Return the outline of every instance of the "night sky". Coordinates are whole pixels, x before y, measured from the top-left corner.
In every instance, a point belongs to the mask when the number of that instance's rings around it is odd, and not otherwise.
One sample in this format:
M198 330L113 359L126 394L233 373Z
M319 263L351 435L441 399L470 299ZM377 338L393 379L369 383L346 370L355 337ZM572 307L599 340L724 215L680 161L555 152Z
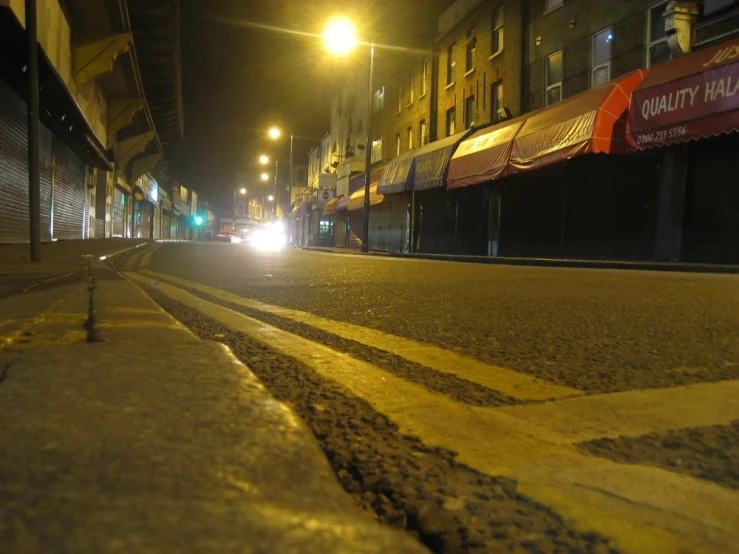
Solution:
M255 160L262 153L287 161L290 139L272 143L263 134L238 128L265 129L273 125L300 135L320 137L330 129L330 107L333 94L354 63L366 63L365 59L340 59L327 54L320 39L258 28L243 23L250 22L319 35L330 14L343 13L357 22L360 39L373 36L379 42L407 47L428 47L435 36L438 15L452 0L384 0L347 2L339 12L340 2L323 0L182 0L182 65L185 124L184 141L169 148L173 176L208 197L215 197L223 206L231 196L237 172L255 175L261 170ZM296 164L306 159L306 153L315 145L305 141L296 142Z

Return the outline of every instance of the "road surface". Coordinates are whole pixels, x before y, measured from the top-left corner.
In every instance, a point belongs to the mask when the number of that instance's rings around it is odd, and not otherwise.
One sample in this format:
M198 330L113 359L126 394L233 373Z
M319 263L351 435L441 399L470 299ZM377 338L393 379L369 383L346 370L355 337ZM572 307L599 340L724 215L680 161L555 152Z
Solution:
M244 245L200 243L160 244L116 263L120 270L199 336L226 343L257 374L275 396L293 406L319 439L341 482L372 517L407 530L436 552L536 551L661 552L704 549L730 552L739 539L734 521L739 520L739 276L605 270L494 266L302 251L257 252Z

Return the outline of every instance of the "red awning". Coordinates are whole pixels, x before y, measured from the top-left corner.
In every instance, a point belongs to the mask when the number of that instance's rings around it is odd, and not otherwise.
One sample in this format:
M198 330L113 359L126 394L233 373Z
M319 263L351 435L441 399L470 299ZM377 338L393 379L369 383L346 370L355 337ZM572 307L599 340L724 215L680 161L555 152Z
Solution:
M732 132L739 130L739 37L709 48L694 52L657 65L634 92L627 122L627 141L630 149L643 149Z
M447 179L447 189L453 189L478 184L505 176L508 172L507 168L514 139L527 118L533 114L528 114L481 130L462 142L452 157L449 167Z
M349 198L348 207L349 211L359 210L363 209L364 203L364 198L365 192L363 188L353 193ZM370 206L376 205L382 202L385 196L377 193L377 183L370 185Z
M587 153L622 153L625 149L625 121L631 94L647 74L647 70L636 70L616 80L566 99L543 109L527 118L514 140L509 167L510 173L534 169Z

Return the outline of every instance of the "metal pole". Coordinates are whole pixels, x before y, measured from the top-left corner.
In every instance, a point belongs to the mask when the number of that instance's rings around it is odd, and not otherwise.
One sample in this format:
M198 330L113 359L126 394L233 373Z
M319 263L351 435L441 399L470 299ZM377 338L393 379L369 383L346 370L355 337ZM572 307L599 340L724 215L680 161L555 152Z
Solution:
M372 161L372 104L373 86L374 54L375 46L373 41L370 48L370 56L367 111L367 121L366 125L367 131L365 145L365 188L363 214L363 222L361 252L368 252L369 222L370 194L371 163Z
M37 9L36 0L25 0L26 25L28 46L28 64L27 137L28 159L29 193L30 243L30 255L33 262L41 262L40 178L39 169L39 91L38 58L37 27Z
M234 220L236 216L236 208L237 196L237 192L238 191L234 190L233 210L233 216Z
M277 202L277 195L276 193L277 189L278 177L279 165L279 161L275 159L275 172L273 188L273 219L276 219L277 214L276 210Z

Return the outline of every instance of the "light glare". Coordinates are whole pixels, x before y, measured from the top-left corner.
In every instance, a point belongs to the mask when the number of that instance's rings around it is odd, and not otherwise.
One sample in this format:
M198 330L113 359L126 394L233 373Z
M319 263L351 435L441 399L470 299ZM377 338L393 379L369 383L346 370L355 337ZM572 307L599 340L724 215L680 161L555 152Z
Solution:
M323 37L327 50L335 54L344 55L350 52L356 45L357 41L355 29L351 21L347 17L340 16L329 20L324 29Z
M261 155L259 158L259 162L263 165L267 164L269 161L269 160L268 156L264 155Z
M280 137L281 133L279 129L275 127L273 127L269 129L268 133L271 139L277 139Z
M262 173L260 176L261 180L263 181L267 181L269 179L269 175L266 173Z

